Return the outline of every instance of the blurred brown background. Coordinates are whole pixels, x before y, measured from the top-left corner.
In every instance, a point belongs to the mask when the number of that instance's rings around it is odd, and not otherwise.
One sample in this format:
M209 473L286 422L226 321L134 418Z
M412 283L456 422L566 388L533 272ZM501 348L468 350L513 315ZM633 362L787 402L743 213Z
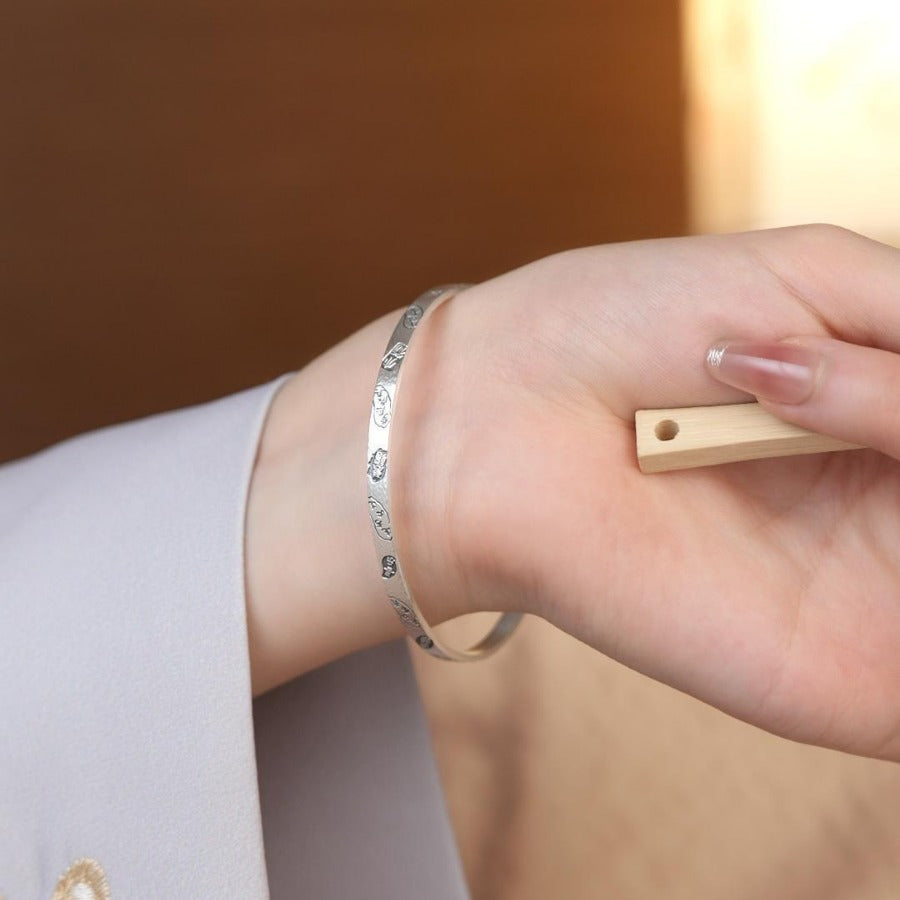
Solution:
M727 227L780 214L777 195L753 205L748 192L760 175L737 179L733 167L752 168L752 124L742 113L759 101L744 62L753 32L746 15L764 2L692 0L709 14L692 33L703 55L684 65L681 8L668 0L542 0L210 1L13 0L5 5L0 45L0 260L3 324L0 330L0 459L12 458L84 429L225 394L297 367L366 321L444 280L478 280L568 246L682 233L697 223ZM534 619L509 647L481 667L449 667L415 656L448 802L475 900L714 898L812 900L900 897L900 768L790 744L743 725L605 659ZM696 87L691 117L685 118L689 80ZM684 146L700 146L690 168Z
M0 160L3 327L0 333L0 460L19 455L83 429L232 392L296 368L360 325L440 281L476 281L569 246L682 232L685 227L678 9L675 3L520 0L232 2L14 0L3 9Z

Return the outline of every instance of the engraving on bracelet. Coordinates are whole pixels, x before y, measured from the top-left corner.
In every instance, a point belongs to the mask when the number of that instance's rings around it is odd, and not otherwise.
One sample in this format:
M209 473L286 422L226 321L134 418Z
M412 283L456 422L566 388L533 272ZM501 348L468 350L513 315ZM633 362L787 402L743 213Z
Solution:
M383 479L385 475L387 467L387 452L384 448L379 448L369 457L367 468L367 473L374 483Z
M404 326L411 330L415 328L421 320L423 313L422 307L417 304L412 304L407 310L404 316L403 321Z
M370 496L368 500L369 511L373 527L377 535L385 540L392 540L393 538L389 515L386 509L374 498Z
M381 368L387 371L392 370L398 366L405 356L409 346L405 343L398 341L386 352L382 360Z
M394 608L398 616L403 622L416 628L421 628L420 622L410 607L402 600L389 594L388 599Z
M397 562L395 557L391 555L387 555L382 558L382 578L389 579L395 575L397 571Z
M389 392L383 385L377 385L375 391L373 402L373 420L378 427L384 428L390 423L391 417L391 397Z

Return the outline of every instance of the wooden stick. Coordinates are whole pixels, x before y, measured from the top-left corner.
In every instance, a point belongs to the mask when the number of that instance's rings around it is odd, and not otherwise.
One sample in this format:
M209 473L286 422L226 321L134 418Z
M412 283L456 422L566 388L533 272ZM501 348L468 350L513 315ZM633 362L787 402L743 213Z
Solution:
M638 464L641 471L647 473L714 465L737 461L854 449L858 446L783 422L756 402L716 406L645 410L637 410L635 417Z

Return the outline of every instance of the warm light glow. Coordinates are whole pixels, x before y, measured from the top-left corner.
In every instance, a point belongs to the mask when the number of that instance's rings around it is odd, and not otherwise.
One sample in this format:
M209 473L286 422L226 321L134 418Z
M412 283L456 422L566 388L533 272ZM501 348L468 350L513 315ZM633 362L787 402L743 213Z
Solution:
M900 3L896 0L685 0L685 27L690 111L689 130L693 216L695 230L726 230L814 221L831 221L895 243L900 239Z

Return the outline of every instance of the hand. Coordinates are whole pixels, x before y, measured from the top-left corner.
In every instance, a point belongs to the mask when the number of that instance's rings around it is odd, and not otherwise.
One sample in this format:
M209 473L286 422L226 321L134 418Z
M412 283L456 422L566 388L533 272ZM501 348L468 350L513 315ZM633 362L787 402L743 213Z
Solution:
M615 245L560 254L471 289L436 311L411 348L396 425L402 444L395 451L395 508L403 500L398 538L413 593L422 604L452 614L469 609L522 609L539 614L599 650L747 721L789 738L900 760L900 463L898 382L900 338L900 252L836 228L816 226L746 234ZM717 382L703 365L708 346L729 338L769 343L797 337L832 360L810 384L812 395L769 407L786 418L884 451L865 450L771 460L656 475L640 475L634 458L634 409L739 402L749 394Z

